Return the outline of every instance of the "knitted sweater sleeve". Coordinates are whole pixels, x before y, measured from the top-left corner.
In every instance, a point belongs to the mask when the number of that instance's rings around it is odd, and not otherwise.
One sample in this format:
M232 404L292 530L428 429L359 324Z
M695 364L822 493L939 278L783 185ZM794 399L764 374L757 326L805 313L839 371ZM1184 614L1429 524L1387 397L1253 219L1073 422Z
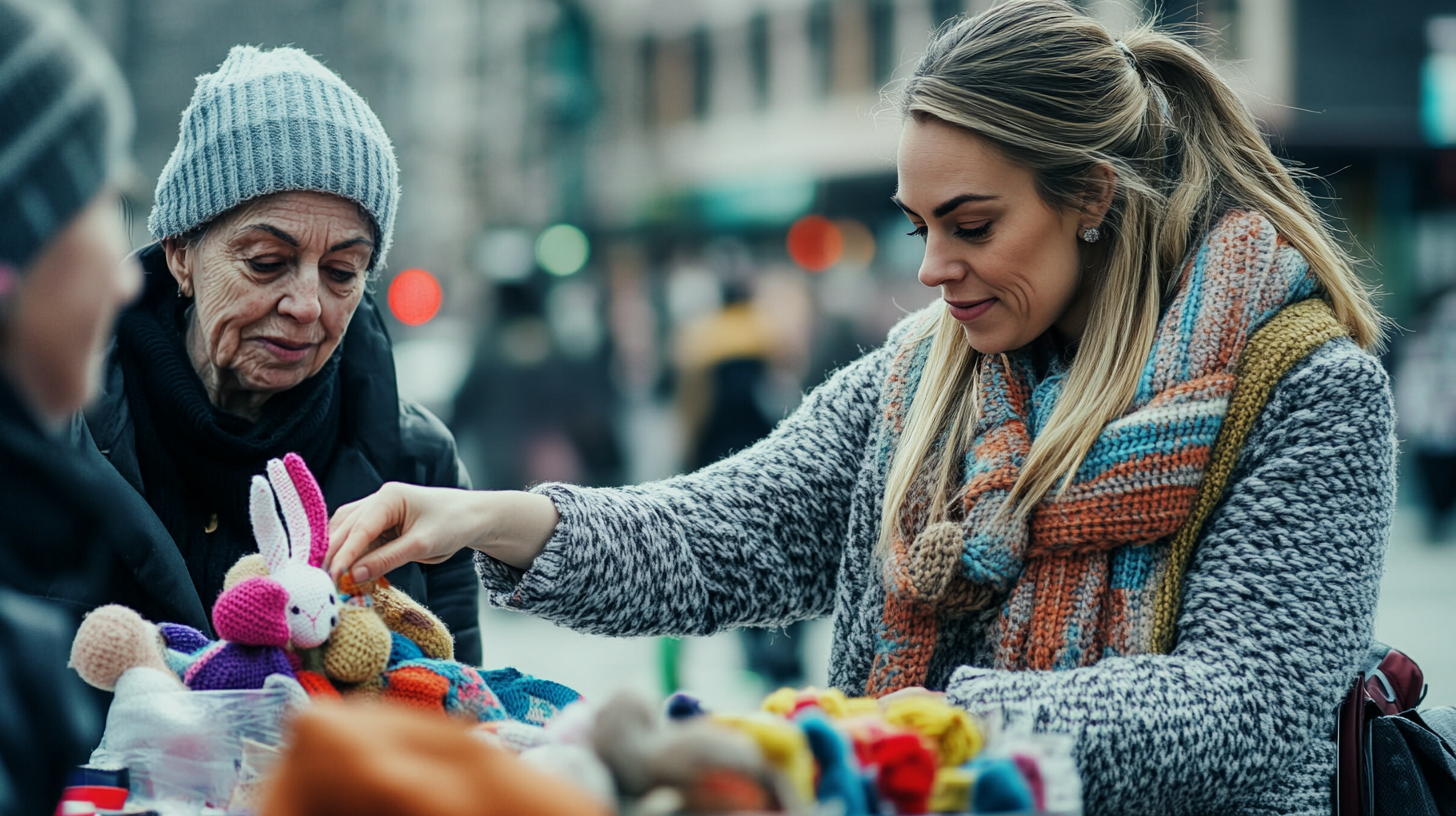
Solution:
M694 473L636 487L594 489L551 483L532 489L552 499L561 518L555 533L529 570L523 573L481 554L476 566L493 605L521 610L585 632L609 635L706 634L738 625L776 625L829 613L833 602L836 571L844 541L854 478L865 451L890 350L882 347L846 367L806 397L802 405L756 445Z
M1343 338L1317 350L1280 381L1250 436L1221 505L1204 530L1187 576L1174 653L1107 659L1091 667L1063 672L1007 672L963 667L952 676L947 697L974 712L1005 711L1010 719L1029 717L1036 730L1074 735L1088 813L1230 813L1286 789L1295 774L1308 775L1298 808L1288 801L1277 812L1326 810L1332 764L1312 775L1310 758L1334 756L1330 740L1336 708L1371 637L1380 573L1393 515L1395 442L1389 380L1378 362Z

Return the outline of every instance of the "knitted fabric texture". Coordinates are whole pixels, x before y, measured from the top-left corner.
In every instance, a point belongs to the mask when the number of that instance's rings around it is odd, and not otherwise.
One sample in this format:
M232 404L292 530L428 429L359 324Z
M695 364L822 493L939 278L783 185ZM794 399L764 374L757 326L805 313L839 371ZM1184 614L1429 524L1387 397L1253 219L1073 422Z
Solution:
M163 651L163 644L155 627L130 608L114 604L100 607L86 615L73 640L69 663L89 685L111 692L122 674L133 667L144 666L164 671L169 670Z
M582 699L580 694L572 689L559 683L523 674L519 670L509 667L481 672L484 682L497 696L507 715L512 719L543 726L557 716L565 707Z
M291 642L298 647L311 648L323 644L338 623L338 598L332 578L314 563L315 556L321 562L323 549L319 545L320 538L327 540L327 517L322 494L313 476L297 454L288 452L282 459L270 459L266 466L268 477L254 476L250 500L250 514L255 537L266 562L271 580L276 581L287 593L285 612Z
M0 3L0 226L0 299L12 289L17 274L22 273L52 238L98 193L122 165L133 126L131 103L121 78L105 49L63 3L31 0L5 0Z
M1162 317L1129 411L1103 429L1067 488L1045 498L1027 519L1003 511L1038 430L1055 410L1068 372L1055 354L1040 382L1029 350L981 357L979 374L980 404L954 522L925 526L931 479L915 481L885 562L887 597L869 690L876 695L925 682L935 645L947 589L955 577L1008 596L1001 608L996 666L1009 669L1067 669L1089 665L1108 656L1153 652L1153 622L1157 596L1169 573L1168 540L1187 520L1235 385L1235 368L1252 333L1288 304L1315 295L1316 283L1305 261L1262 216L1234 210L1221 220L1183 271L1178 290ZM893 388L885 413L885 442L891 457L932 339L920 332L902 348L890 369Z
M250 646L237 643L220 642L216 647L200 656L187 671L183 678L184 683L191 689L198 691L262 689L270 675L281 674L291 678L295 675L284 651L276 647Z
M1378 359L1338 337L1306 356L1278 381L1242 447L1222 498L1202 527L1183 577L1176 646L1170 653L1118 657L1066 672L997 671L996 608L944 620L925 684L975 715L1007 718L1074 739L1087 815L1141 813L1236 816L1328 814L1330 777L1335 768L1334 713L1369 645L1395 497L1395 437L1389 378ZM795 620L833 616L828 682L852 697L865 693L886 594L878 539L887 473L880 451L891 364L917 315L910 316L875 347L815 388L766 440L702 470L647 484L605 489L546 483L532 490L551 499L562 520L529 571L480 556L476 562L491 602L585 632L613 636L708 635L741 626L779 626Z
M287 590L274 579L254 576L239 583L223 593L213 607L213 624L220 638L249 646L268 646L282 648L288 644L290 636L286 613L289 597Z
M331 193L358 203L372 217L380 239L371 260L371 268L381 268L390 247L398 198L398 172L393 147L381 124L366 102L335 74L300 49L285 48L263 51L251 46L235 46L216 72L199 77L191 102L182 115L179 140L158 181L148 226L155 239L180 235L211 220L250 198L283 191L301 190Z

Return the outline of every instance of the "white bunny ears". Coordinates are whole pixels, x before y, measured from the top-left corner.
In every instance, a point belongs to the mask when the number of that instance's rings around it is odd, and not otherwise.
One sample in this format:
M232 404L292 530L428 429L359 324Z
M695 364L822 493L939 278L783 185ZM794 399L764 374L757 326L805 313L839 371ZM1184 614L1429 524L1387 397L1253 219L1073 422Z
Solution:
M277 574L289 561L316 567L320 567L328 548L327 508L318 484L300 456L290 452L282 460L274 459L267 463L268 479L260 475L253 477L250 500L250 514L255 537L271 574ZM279 509L283 517L283 524L279 518Z
M336 589L329 575L320 567L328 549L327 507L319 486L298 454L289 453L282 460L274 459L267 463L268 477L255 476L251 485L250 511L255 537L268 568L270 579L282 586L288 596L284 611L292 644L309 649L319 645L329 637L338 620Z

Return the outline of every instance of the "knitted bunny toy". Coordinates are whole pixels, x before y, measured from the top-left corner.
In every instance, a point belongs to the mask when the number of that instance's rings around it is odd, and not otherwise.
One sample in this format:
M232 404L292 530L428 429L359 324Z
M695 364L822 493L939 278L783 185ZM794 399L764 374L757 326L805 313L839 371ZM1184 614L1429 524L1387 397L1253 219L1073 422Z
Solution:
M338 621L337 600L333 581L321 566L329 544L327 507L318 484L298 454L288 453L283 460L270 460L267 465L268 479L255 475L252 486L250 509L254 533L268 566L270 579L283 587L288 599L286 614L291 641L295 647L310 648L323 644ZM285 533L274 507L275 496L287 527Z
M249 507L255 535L269 575L249 577L223 591L213 609L214 626L223 640L204 651L187 669L183 679L190 688L204 690L261 688L270 674L296 675L286 646L310 648L322 645L338 622L338 601L331 578L319 566L327 549L327 511L320 489L300 457L292 453L267 462L268 477L254 476Z

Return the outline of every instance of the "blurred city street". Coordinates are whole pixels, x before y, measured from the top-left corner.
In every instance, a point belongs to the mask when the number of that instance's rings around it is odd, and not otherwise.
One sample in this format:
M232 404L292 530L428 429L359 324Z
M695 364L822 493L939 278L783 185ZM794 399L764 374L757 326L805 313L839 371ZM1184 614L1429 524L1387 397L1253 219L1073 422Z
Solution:
M1400 507L1386 563L1375 636L1403 650L1421 664L1430 690L1423 706L1456 705L1456 541L1436 546L1422 539L1420 518L1413 507ZM509 666L570 685L590 699L602 699L620 689L631 689L656 695L662 691L659 667L660 641L655 638L606 638L580 634L529 616L487 607L482 597L482 631L486 667ZM737 712L755 709L765 690L744 667L744 652L736 632L726 632L712 637L688 639L682 646L682 685L715 710ZM809 626L805 641L806 685L825 685L830 629L827 618Z
M1375 627L1375 637L1406 652L1422 667L1430 691L1422 706L1456 705L1456 542L1449 539L1441 544L1433 544L1423 539L1420 515L1412 507L1402 506L1398 512L1386 563Z

